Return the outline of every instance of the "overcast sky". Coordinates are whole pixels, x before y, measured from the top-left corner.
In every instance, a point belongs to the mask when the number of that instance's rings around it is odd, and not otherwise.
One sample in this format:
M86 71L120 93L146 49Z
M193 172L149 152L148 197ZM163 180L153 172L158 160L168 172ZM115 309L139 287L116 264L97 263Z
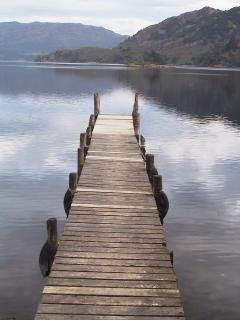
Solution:
M133 34L139 30L149 25L157 23L169 17L197 9L207 6L225 10L235 6L239 6L239 0L0 0L0 21L11 21L13 20L23 22L39 21L62 22L79 22L92 25L101 26L123 34Z

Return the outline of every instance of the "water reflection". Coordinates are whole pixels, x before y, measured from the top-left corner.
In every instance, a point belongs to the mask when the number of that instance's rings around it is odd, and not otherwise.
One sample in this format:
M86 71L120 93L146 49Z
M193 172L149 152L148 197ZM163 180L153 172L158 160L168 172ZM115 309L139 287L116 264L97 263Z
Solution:
M170 70L145 70L89 66L84 68L63 66L59 67L4 66L0 65L0 174L1 178L0 197L2 208L0 219L0 316L13 316L25 320L32 319L39 299L43 282L37 264L39 251L45 240L45 221L52 216L58 217L60 235L65 221L65 213L62 207L62 201L68 182L68 174L77 170L77 148L79 144L79 133L87 127L89 116L93 110L93 93L98 90L102 96L102 111L128 113L132 110L134 90L140 91L141 130L146 139L147 151L155 154L157 169L163 176L163 184L170 201L170 208L165 223L170 248L174 249L174 262L179 278L187 319L239 319L240 315L237 302L240 286L238 274L240 237L239 228L240 193L239 189L240 173L240 133L239 129L240 117L238 105L240 98L239 88L240 72L174 69Z

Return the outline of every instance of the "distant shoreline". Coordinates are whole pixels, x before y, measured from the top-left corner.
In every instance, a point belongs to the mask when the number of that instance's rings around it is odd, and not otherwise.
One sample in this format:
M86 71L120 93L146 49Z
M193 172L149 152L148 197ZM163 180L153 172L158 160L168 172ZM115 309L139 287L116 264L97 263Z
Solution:
M24 63L22 64L43 65L54 65L65 66L63 65L70 66L92 66L121 67L141 69L181 69L204 70L233 71L240 71L240 67L233 67L235 66L230 67L222 65L222 66L217 65L217 66L204 66L182 65L170 65L172 64L165 65L161 65L149 63L127 63L123 64L117 63L110 63L88 62L78 62L74 63L68 62L48 61L40 62L25 60L0 60L0 63L14 63L19 64Z

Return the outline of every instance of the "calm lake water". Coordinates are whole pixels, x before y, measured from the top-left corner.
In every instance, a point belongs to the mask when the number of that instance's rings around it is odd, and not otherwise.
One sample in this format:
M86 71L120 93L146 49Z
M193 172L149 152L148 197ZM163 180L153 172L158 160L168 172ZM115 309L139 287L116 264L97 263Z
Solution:
M38 258L41 247L46 239L46 219L57 216L60 232L63 228L65 217L62 202L68 183L68 173L76 170L76 152L79 142L79 133L85 130L90 115L93 111L93 93L97 91L101 94L101 112L131 113L135 89L140 92L141 130L147 141L147 151L155 154L157 168L163 176L164 186L171 205L165 224L169 248L174 250L174 262L187 320L209 319L213 320L240 319L239 299L240 287L239 267L240 263L240 82L240 71L183 69L153 70L128 69L120 66L107 66L45 65L14 63L0 63L0 176L1 180L0 193L1 208L0 223L0 319L32 320L45 282L39 271Z

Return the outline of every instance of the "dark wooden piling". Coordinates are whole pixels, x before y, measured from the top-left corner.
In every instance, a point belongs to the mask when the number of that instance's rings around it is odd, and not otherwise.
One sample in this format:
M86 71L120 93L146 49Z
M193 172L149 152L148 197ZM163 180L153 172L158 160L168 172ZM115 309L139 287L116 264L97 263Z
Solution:
M141 135L140 136L140 149L143 156L144 161L145 160L146 150L145 142L145 138Z
M55 218L51 218L47 220L47 227L48 239L48 243L51 244L56 244L57 240L57 219Z
M43 276L45 277L49 275L51 270L52 266L56 253L58 245L57 236L57 222L56 218L51 218L47 220L47 240L43 246L40 253L39 258L39 264L40 270Z
M86 139L86 133L81 133L80 136L80 148L84 148Z
M155 197L157 197L159 194L161 190L162 192L162 176L160 175L154 175L153 178L153 192Z
M85 157L84 152L84 148L78 148L78 177L80 177L81 173L84 163Z
M89 126L90 126L92 131L93 131L95 123L96 120L95 115L91 115L89 121Z
M96 118L100 112L100 97L99 93L95 93L94 96L94 114Z
M74 192L76 190L78 177L77 173L73 172L69 174L69 189Z
M134 116L137 112L138 114L139 108L139 99L138 101L139 95L137 91L135 94L135 101L134 102L132 116Z
M89 125L86 131L86 145L90 145L92 133L92 129Z
M134 113L133 117L133 121L134 131L136 137L138 141L139 144L139 136L140 120L140 113L136 112L138 113Z

